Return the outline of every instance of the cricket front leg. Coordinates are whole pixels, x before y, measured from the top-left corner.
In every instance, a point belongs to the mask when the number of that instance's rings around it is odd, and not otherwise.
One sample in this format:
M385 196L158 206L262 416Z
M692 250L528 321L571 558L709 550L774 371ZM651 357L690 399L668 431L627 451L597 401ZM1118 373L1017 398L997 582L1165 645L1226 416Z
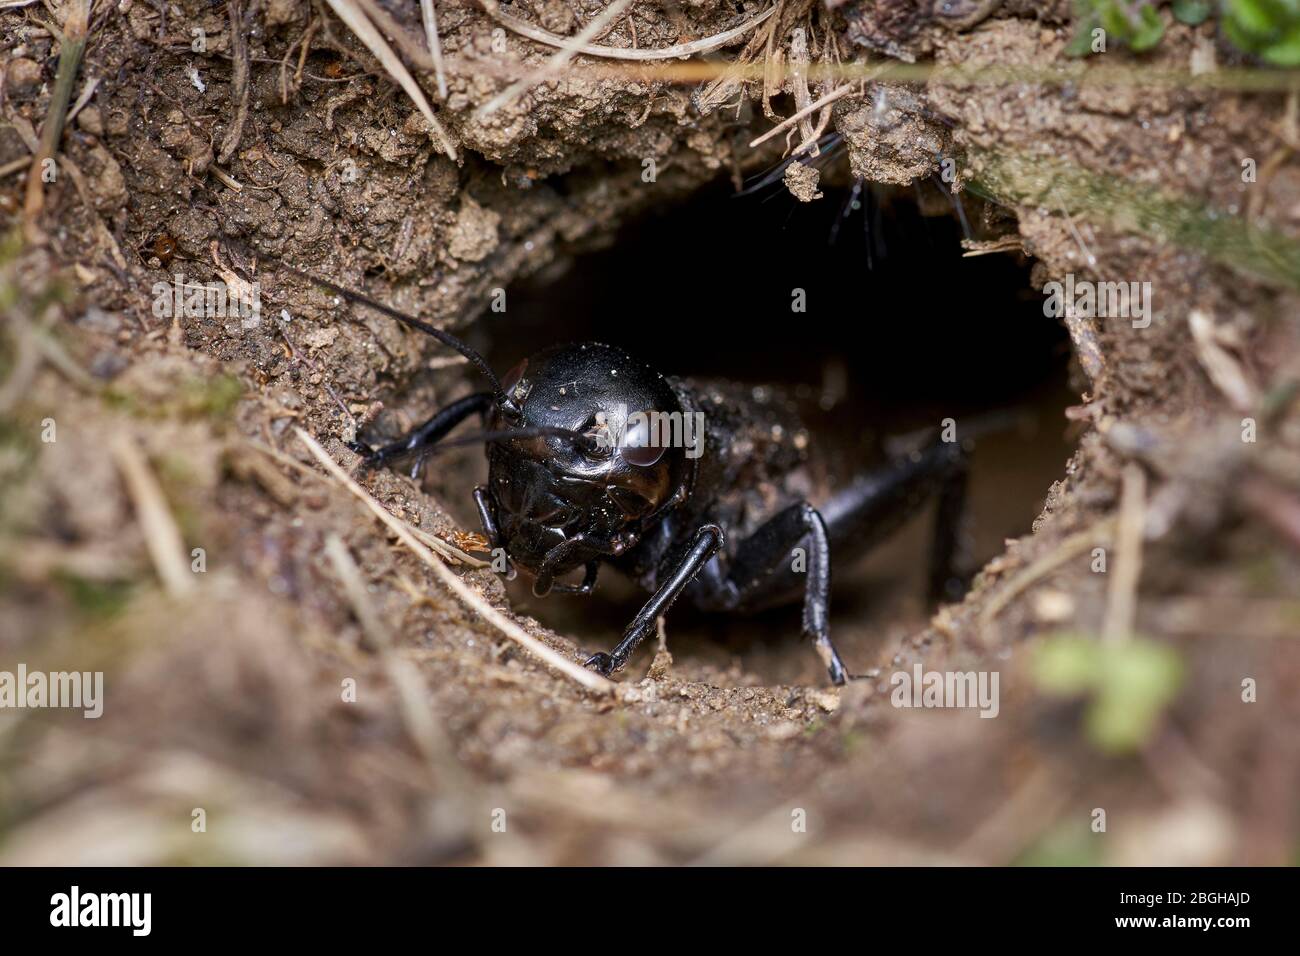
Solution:
M552 590L557 593L565 593L583 596L587 596L593 593L597 582L600 564L596 559L586 563L582 582L576 585L557 582L552 585Z
M610 653L597 653L586 661L586 665L607 676L620 669L625 665L641 642L654 631L656 619L663 614L704 566L724 544L725 536L721 528L713 524L706 524L695 533L684 555L627 628L621 640Z
M414 455L431 448L460 423L473 414L485 415L495 399L491 392L482 392L473 394L447 405L418 427L393 442L376 449L359 442L350 443L351 448L363 456L365 466L369 468L381 466L394 459ZM416 476L424 456L419 456L413 468L412 477Z
M497 522L493 503L486 486L480 485L474 489L473 496L483 532L488 541L491 548L503 547L504 543Z

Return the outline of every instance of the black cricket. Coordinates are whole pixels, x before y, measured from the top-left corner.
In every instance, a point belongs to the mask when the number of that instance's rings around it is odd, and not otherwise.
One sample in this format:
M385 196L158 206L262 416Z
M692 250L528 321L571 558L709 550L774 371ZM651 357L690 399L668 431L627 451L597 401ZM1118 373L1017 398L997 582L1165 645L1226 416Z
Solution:
M828 633L832 558L848 562L872 548L937 495L938 505L930 559L930 599L959 597L963 584L954 569L967 483L968 457L959 442L935 440L919 450L857 475L817 509L808 500L811 440L795 409L769 390L667 377L613 345L586 343L551 347L523 361L500 381L480 355L453 335L346 288L290 269L295 274L428 334L464 355L486 377L492 388L454 401L404 437L378 448L352 443L370 468L415 455L417 466L437 446L485 442L489 464L488 482L473 492L481 522L491 546L534 576L534 594L592 592L602 562L616 566L652 593L610 653L595 653L585 664L607 676L621 669L674 601L682 595L704 611L746 612L802 598L802 633L812 641L835 685L850 677ZM686 431L646 427L651 412L662 421L703 421L689 448L678 439ZM477 414L486 430L463 439L444 440L457 425ZM555 579L583 568L582 584L563 584Z

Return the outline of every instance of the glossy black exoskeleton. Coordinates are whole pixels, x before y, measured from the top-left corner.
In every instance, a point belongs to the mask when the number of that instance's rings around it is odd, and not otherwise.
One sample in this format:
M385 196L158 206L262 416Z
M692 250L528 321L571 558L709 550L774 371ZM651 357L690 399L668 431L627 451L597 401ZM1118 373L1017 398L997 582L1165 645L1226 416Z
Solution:
M829 636L831 555L846 561L869 549L936 495L939 500L931 560L931 597L950 597L961 587L952 569L966 481L966 460L959 443L939 441L854 478L816 509L809 501L809 435L792 409L767 390L668 378L616 347L593 343L554 347L528 358L499 382L479 355L453 336L350 291L313 277L313 281L432 335L467 356L492 383L492 390L469 395L443 408L410 434L378 449L354 444L370 466L428 453L464 420L477 414L485 423L489 465L489 481L474 494L486 538L534 578L534 592L591 593L602 563L613 564L652 593L611 652L594 654L586 663L607 676L621 668L674 600L683 595L705 611L751 611L802 595L802 632L813 642L835 684L849 676ZM557 579L582 567L584 575L579 585L557 583Z

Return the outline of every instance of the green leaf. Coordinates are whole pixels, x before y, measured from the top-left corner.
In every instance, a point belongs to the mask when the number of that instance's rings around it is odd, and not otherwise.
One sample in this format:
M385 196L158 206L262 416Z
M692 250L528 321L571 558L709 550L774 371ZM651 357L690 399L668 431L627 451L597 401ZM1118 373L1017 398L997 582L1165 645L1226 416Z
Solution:
M1122 752L1136 749L1148 738L1166 704L1173 699L1182 680L1182 666L1177 652L1167 646L1147 640L1136 638L1123 643L1103 645L1102 670L1098 693L1085 717L1089 736L1100 749L1111 752Z
M1136 638L1120 644L1105 645L1103 683L1108 688L1130 699L1138 698L1167 700L1177 688L1181 679L1181 665L1177 652L1165 645L1148 640Z
M1044 640L1033 657L1032 670L1036 684L1046 693L1090 698L1084 719L1087 736L1098 749L1110 753L1125 753L1137 748L1148 739L1167 704L1174 698L1182 679L1182 665L1178 653L1168 646L1137 637L1121 643L1104 643L1087 635L1063 634Z
M1109 0L1074 0L1075 30L1066 48L1067 55L1074 57L1085 56L1092 52L1092 31L1100 26L1098 10L1100 5Z
M1162 39L1165 29L1165 25L1163 20L1154 8L1147 6L1142 6L1139 15L1141 23L1134 33L1129 42L1134 51L1144 51L1152 48Z
M1266 37L1276 29L1277 10L1273 10L1262 0L1225 0L1225 11L1228 23L1244 34L1259 37Z
M1108 34L1121 41L1126 41L1132 32L1134 25L1123 8L1114 0L1106 0L1099 7L1097 12L1101 26L1106 30Z
M1071 56L1081 56L1091 51L1092 33L1098 26L1104 30L1108 40L1116 44L1125 44L1137 52L1151 49L1161 40L1165 31L1165 24L1158 10L1147 0L1139 0L1131 4L1125 0L1077 0L1075 7L1075 32L1066 50ZM1199 3L1208 6L1212 0L1177 0L1182 3Z
M1172 11L1176 19L1185 24L1192 25L1197 25L1205 21L1212 11L1213 7L1211 0L1173 0Z
M1116 695L1102 692L1091 704L1085 716L1085 727L1089 739L1097 749L1110 754L1124 754L1136 750L1149 738L1161 711L1161 707L1146 701L1135 703Z
M1081 21L1077 24L1075 32L1065 49L1066 54L1072 57L1080 57L1088 55L1092 48L1092 30L1098 25L1095 20Z
M1300 65L1300 23L1292 28L1282 40L1267 47L1262 53L1262 59L1274 65L1286 67L1292 67Z
M1101 864L1101 843L1084 820L1069 819L1055 824L1026 849L1013 863L1018 866L1047 867L1071 867L1096 866Z
M1284 67L1300 66L1300 0L1224 0L1223 32L1232 43L1245 52L1255 54L1268 63Z
M1032 660L1032 670L1035 681L1042 690L1050 694L1065 695L1079 694L1096 687L1102 672L1101 645L1094 639L1080 635L1064 634L1046 639L1037 649Z

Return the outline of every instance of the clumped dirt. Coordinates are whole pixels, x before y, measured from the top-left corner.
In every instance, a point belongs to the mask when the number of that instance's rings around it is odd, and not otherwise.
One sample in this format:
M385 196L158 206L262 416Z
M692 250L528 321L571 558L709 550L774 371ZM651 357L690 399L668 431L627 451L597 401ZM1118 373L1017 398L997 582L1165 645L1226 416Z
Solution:
M127 2L95 8L81 78L100 81L64 136L36 242L22 213L28 157L50 106L58 50L41 7L1 13L0 211L12 226L2 259L0 669L105 671L104 717L28 709L0 714L0 858L4 862L930 863L1285 863L1297 853L1300 689L1300 345L1296 329L1300 192L1296 98L1142 79L1163 69L1201 76L1242 64L1207 24L1171 27L1154 53L1068 60L1069 5L995 4L974 24L941 22L926 3L788 3L753 34L693 62L758 66L745 80L617 71L587 56L487 118L478 109L555 52L502 27L478 2L438 3L448 94L417 70L458 158L327 6L289 0L238 3L249 55L248 114L224 163L238 109L227 10L205 4ZM1049 280L1150 281L1152 321L1070 320L1080 442L1033 529L982 570L968 599L922 622L898 618L866 676L841 690L817 682L767 684L742 650L728 662L675 649L670 619L659 650L636 658L610 693L593 692L541 663L450 592L309 455L294 429L310 432L348 469L359 424L395 434L462 390L471 377L448 352L277 267L283 261L468 334L514 281L560 269L644 211L685 202L705 182L761 171L780 159L785 138L747 143L826 89L775 74L797 49L815 63L894 62L1009 71L998 83L947 74L871 78L832 106L826 128L848 144L848 176L904 185L951 167L982 244L1033 256L1037 290ZM1034 655L1061 633L1173 652L1178 688L1123 753L1100 747L1088 709L1132 674L1113 659L1088 698L1048 695ZM594 42L646 50L710 36L762 11L760 3L637 4ZM892 674L924 669L1000 672L999 715L891 707ZM385 471L362 480L390 513L436 537L457 540L446 502L469 491L464 470L448 465L419 482ZM260 283L261 318L161 313L176 274L191 282ZM515 3L512 15L569 36L603 3ZM502 582L487 569L454 568L482 600L514 617ZM520 616L524 630L572 661L593 649ZM817 202L818 179L804 166L784 174L798 199ZM417 6L378 4L421 45ZM1102 66L1151 69L1117 84ZM646 282L692 282L648 264ZM1129 716L1159 693L1141 680ZM153 480L144 490L128 480L134 460ZM159 507L181 540L158 532Z

